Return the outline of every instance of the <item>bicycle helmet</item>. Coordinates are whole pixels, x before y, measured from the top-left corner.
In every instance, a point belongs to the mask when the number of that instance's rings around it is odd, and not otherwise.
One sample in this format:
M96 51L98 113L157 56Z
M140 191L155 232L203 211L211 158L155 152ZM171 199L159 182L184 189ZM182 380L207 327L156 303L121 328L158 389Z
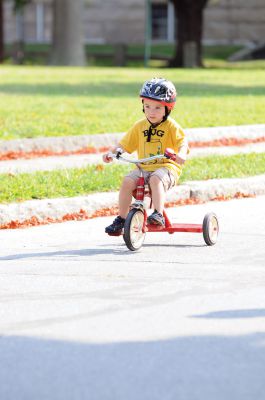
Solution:
M140 91L140 96L143 100L145 98L157 101L166 107L167 107L169 112L174 108L176 101L176 97L177 95L175 87L173 83L163 78L153 78L150 80L145 82L142 87Z

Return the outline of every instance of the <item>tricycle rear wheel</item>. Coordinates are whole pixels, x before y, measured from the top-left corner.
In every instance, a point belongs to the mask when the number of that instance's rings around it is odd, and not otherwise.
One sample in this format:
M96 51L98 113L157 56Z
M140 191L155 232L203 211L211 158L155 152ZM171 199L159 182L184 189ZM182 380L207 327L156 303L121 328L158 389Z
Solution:
M209 213L205 215L203 222L203 236L205 243L209 246L210 246L214 245L217 241L219 230L219 225L217 216L213 213Z

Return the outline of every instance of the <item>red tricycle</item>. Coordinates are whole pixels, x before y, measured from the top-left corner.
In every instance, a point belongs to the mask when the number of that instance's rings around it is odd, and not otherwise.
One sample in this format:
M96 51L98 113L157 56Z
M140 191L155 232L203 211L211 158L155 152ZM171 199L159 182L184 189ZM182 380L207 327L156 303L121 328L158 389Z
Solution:
M165 226L156 225L147 223L147 210L152 207L152 203L151 192L149 186L145 184L141 164L150 162L152 160L165 158L174 160L175 154L171 149L166 149L164 154L156 155L146 158L137 160L124 157L118 149L115 154L113 153L109 153L109 157L122 161L135 164L138 168L140 173L137 183L137 187L133 193L133 197L135 198L135 202L131 205L130 210L126 218L123 232L118 234L108 234L111 236L118 236L123 234L123 238L128 249L132 251L138 250L142 247L145 237L146 232L167 232L172 235L175 232L182 232L203 233L204 242L210 247L216 243L219 231L219 225L217 217L214 213L207 213L204 217L202 224L171 223L165 210L162 212L165 219ZM149 202L145 201L149 197Z

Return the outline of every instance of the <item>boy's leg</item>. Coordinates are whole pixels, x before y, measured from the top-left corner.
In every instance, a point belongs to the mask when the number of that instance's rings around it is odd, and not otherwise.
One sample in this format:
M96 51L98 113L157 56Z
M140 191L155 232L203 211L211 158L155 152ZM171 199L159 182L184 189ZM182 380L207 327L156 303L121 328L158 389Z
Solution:
M155 209L160 213L163 214L165 198L165 191L163 183L160 178L156 175L152 175L150 178L149 183L152 193L152 200L154 208Z
M129 208L131 204L132 198L132 194L136 187L136 181L130 177L126 176L123 181L120 189L119 196L119 216L125 219L126 218L129 211Z
M152 192L152 200L154 207L154 211L148 218L148 223L153 224L164 226L165 224L165 220L163 216L164 206L165 201L166 191L173 187L175 183L175 179L171 172L164 168L160 168L154 172L151 176L149 182Z
M113 223L105 228L105 232L109 234L121 234L124 226L125 220L129 211L129 208L131 203L133 190L136 188L136 182L135 180L131 178L126 176L124 179L120 189L119 196L119 215L114 219Z

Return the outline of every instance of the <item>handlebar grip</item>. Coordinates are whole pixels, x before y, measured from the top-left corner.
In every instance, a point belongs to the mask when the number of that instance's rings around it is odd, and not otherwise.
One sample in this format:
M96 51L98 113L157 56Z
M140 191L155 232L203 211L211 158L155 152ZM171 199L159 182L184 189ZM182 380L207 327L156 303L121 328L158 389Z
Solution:
M120 148L117 148L115 152L117 160L118 158L119 160L119 158L123 152L124 151Z

